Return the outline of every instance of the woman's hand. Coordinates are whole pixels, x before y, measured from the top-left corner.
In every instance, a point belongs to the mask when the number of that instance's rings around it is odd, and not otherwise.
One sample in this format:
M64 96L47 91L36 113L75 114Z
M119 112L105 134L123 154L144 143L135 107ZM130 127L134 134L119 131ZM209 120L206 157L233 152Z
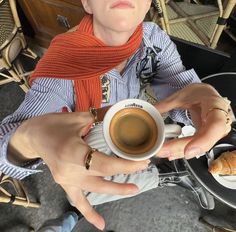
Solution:
M184 158L189 159L203 154L214 146L215 143L230 132L232 121L228 114L230 103L229 101L221 97L219 93L211 86L206 84L192 84L173 94L164 100L156 104L156 108L162 113L178 108L187 110L190 112L193 123L197 131L193 136L171 140L165 143L161 150L157 155L158 157L167 158L171 160L179 158Z
M138 193L138 187L133 184L121 184L105 180L102 177L125 173L124 174L132 173L147 168L148 161L137 162L125 160L120 158L111 157L99 152L92 153L92 161L89 171L85 167L85 157L90 148L85 143L82 138L88 131L94 120L91 114L87 112L79 113L54 113L32 118L22 123L10 140L10 149L16 151L25 159L31 159L41 157L48 166L56 182L62 186L74 204L90 223L102 230L105 226L104 219L91 206L85 197L82 191L87 191L106 194L121 195L128 195Z

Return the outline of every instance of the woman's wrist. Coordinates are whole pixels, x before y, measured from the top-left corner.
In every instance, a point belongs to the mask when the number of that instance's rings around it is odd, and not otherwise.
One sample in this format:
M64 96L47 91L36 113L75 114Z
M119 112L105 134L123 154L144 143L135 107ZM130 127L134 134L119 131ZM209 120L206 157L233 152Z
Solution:
M7 160L11 163L15 165L20 166L25 165L23 164L27 163L32 160L34 160L38 157L31 156L33 157L27 155L27 157L22 154L12 146L10 145L8 146L7 155Z
M40 157L39 156L32 147L31 136L28 129L27 120L20 125L10 139L8 146L8 154L7 156L9 161L15 163L21 162L20 163L35 159Z

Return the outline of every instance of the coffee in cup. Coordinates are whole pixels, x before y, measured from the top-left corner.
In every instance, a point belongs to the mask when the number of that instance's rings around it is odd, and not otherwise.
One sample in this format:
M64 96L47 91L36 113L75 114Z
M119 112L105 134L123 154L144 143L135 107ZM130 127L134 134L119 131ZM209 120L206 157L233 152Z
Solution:
M140 108L125 108L117 112L113 117L110 124L109 131L112 141L119 150L132 155L133 154L135 155L142 154L149 151L154 146L157 139L158 131L155 121L149 113L144 110Z

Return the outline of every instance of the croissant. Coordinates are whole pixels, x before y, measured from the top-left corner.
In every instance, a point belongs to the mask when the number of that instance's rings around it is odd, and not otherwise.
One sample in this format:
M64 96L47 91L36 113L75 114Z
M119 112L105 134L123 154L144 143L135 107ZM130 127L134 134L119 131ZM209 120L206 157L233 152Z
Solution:
M228 175L236 175L236 150L232 151L223 152L217 159L216 159L210 164L209 169L208 169L211 174Z

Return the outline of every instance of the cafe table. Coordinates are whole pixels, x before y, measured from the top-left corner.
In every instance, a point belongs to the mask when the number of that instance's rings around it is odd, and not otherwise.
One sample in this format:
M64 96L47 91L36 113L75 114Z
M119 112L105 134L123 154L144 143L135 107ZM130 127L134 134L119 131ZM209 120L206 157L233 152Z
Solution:
M232 181L232 186L225 187L215 179L212 175L208 170L208 162L207 155L204 155L199 158L195 158L188 160L184 160L186 167L190 172L207 191L212 194L213 197L218 200L235 209L236 209L236 187L235 189L236 181L236 175L234 181ZM236 86L236 73L232 72L226 72L224 73L219 73L203 78L202 81L211 85L214 86L223 97L227 97L231 102L231 106L235 115L236 111L236 94L235 90ZM224 138L216 144L230 144L235 147L230 148L236 150L236 122L233 122L231 131L228 136ZM226 150L229 148L222 148Z

